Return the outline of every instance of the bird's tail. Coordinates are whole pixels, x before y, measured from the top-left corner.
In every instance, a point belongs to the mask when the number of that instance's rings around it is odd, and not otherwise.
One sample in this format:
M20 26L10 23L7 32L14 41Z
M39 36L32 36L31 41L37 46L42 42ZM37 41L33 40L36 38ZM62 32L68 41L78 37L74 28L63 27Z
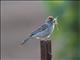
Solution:
M31 39L31 37L26 38L28 39L23 40L23 42L19 45L24 45L27 41Z

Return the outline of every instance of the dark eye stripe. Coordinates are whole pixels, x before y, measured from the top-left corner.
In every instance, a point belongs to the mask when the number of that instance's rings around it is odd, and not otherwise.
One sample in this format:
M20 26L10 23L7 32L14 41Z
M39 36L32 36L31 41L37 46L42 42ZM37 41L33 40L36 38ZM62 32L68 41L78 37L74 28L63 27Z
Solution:
M53 18L48 18L51 20L53 20Z

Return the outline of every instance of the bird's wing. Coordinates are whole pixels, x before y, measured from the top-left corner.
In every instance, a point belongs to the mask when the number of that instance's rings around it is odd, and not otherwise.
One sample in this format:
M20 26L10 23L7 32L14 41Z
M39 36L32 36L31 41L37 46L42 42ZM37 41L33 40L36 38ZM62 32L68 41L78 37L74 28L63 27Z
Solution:
M30 36L32 36L36 34L45 30L49 27L48 26L47 24L44 24L39 27L39 28L32 32Z

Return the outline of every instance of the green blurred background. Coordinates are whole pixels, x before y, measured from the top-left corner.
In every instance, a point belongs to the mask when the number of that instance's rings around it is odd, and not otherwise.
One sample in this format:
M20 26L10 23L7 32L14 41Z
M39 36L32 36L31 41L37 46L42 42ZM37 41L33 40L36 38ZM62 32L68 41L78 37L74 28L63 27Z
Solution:
M79 4L80 2L76 1L43 1L43 3L46 7L46 11L48 12L47 15L51 15L55 17L58 16L59 16L58 19L58 24L59 22L58 29L56 28L54 32L53 33L52 39L54 40L53 43L54 44L57 46L55 47L54 45L53 49L54 50L53 53L53 58L54 56L53 60L80 60L80 43L79 39L80 41L79 36L80 36L79 33L80 35L79 29L80 22L79 19L80 14L79 16L80 13L78 7L79 9Z

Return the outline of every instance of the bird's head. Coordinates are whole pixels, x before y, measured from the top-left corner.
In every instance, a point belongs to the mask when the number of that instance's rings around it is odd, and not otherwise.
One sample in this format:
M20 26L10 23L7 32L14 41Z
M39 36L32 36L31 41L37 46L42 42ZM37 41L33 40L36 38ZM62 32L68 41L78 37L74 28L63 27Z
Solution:
M54 17L52 16L48 16L48 21L53 21L54 19Z
M46 21L50 22L54 24L58 24L57 21L57 17L55 18L52 16L48 16L48 20Z

